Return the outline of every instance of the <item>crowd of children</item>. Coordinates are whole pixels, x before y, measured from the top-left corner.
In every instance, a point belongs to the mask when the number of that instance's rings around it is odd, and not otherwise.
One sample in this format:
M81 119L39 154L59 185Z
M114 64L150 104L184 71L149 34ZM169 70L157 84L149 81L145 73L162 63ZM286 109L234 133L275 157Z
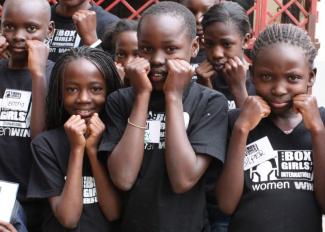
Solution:
M199 0L164 1L153 5L143 12L139 21L119 19L87 0L61 0L51 8L47 0L6 0L2 8L0 46L0 104L0 180L19 183L17 199L10 222L0 221L0 231L19 232L101 231L124 232L310 232L322 231L322 214L325 209L325 109L318 106L311 92L316 76L314 62L317 52L305 31L291 24L274 24L269 26L258 36L251 53L251 64L246 61L244 52L251 37L251 24L243 7L233 1Z

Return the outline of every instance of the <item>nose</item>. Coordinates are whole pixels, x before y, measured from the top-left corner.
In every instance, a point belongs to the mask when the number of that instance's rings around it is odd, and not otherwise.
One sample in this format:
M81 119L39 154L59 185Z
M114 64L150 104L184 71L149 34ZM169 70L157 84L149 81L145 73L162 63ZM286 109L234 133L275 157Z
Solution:
M287 90L286 85L284 81L279 81L281 80L274 82L273 87L272 85L272 89L271 91L272 95L277 96L281 96L286 94L287 92Z
M83 90L81 91L80 91L77 101L80 103L86 103L90 102L90 95L88 91L89 90Z
M132 55L128 55L130 56L127 56L123 65L125 66L136 58L136 56Z
M160 66L164 65L167 57L165 55L163 51L158 51L154 52L151 56L150 59L149 63L150 61L151 66Z
M224 58L224 51L222 47L222 46L221 46L218 45L214 46L212 55L214 60L216 61L220 60Z
M22 41L26 40L26 36L24 30L20 29L17 29L14 34L14 37L13 37L15 41Z

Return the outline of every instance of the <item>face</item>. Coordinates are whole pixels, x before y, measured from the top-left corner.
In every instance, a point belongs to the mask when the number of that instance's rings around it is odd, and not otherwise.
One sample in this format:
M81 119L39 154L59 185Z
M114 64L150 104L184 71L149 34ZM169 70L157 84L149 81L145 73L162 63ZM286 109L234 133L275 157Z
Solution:
M157 90L162 90L164 82L167 76L168 72L166 65L167 59L181 59L189 62L190 60L198 50L198 43L196 39L191 39L186 30L184 30L184 25L180 19L167 15L155 16L151 15L144 18L140 26L140 32L138 37L139 51L139 55L149 61L150 65L150 71L148 75L154 88Z
M32 4L25 2L21 2L13 7L13 4L8 4L8 5L2 16L1 29L2 34L6 39L9 44L8 50L9 50L12 59L23 59L27 57L26 40L34 40L43 41L52 33L53 29L53 23L48 21L48 12L41 12L43 8L36 4Z
M306 94L310 88L311 88L315 78L315 73L310 67L304 52L301 48L289 44L280 43L271 45L263 49L259 52L255 63L252 68L253 73L253 82L254 82L257 94L261 96L270 105L272 112L276 115L283 115L292 112L292 98L297 95L302 94Z
M124 66L138 56L138 43L136 31L124 31L126 32L119 33L116 38L115 49L115 60L116 62L121 64Z
M212 6L215 4L221 2L218 0L185 0L184 2L183 0L183 5L185 5L194 15L196 20L197 32L197 36L199 36L200 42L201 43L203 44L203 31L201 23L203 18L204 13Z
M90 3L89 2L89 0L60 0L58 1L61 6L72 7L80 6L81 5Z
M205 40L204 45L207 56L208 61L213 65L216 71L220 71L224 66L228 59L237 56L240 58L243 58L243 49L246 43L245 39L240 33L235 25L231 23L215 22L206 27L204 32Z
M107 93L105 80L101 73L95 65L89 61L83 58L81 58L76 60L70 61L67 65L64 72L62 85L63 95L63 104L65 109L69 115L80 115L84 119L88 119L95 113L99 113L103 108L105 101Z

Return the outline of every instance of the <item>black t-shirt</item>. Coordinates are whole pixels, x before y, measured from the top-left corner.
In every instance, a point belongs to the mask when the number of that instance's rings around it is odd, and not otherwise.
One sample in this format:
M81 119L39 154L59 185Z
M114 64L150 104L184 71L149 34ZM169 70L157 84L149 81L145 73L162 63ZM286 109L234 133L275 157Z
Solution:
M247 147L246 158L251 157L247 163L255 163L256 166L248 166L244 174L244 191L238 206L232 218L228 232L291 232L322 231L322 220L321 213L316 201L313 190L313 167L312 142L310 133L304 126L303 121L289 134L282 132L269 118L265 118L259 123L257 127L250 132L247 142ZM269 159L257 164L254 157L258 157L261 152L267 153L264 147L256 143L257 140L267 136L274 151ZM236 118L240 112L236 110L229 113L229 124L233 125ZM322 121L325 122L325 108L320 108ZM263 142L264 146L267 142Z
M225 96L228 100L228 107L229 109L233 109L237 108L235 103L233 95L231 93L228 85L224 79L221 74L217 74L214 79L213 82L213 88L218 91L224 94ZM255 90L255 86L253 85L249 71L247 71L246 76L246 89L249 96L254 95L256 94Z
M27 69L9 69L7 60L2 59L0 62L0 97L1 95L0 101L1 105L0 114L0 180L4 180L19 183L18 199L24 202L27 189L28 179L32 161L32 157L30 149L31 134L30 125L32 98L32 81L30 71ZM46 68L47 73L46 76L48 82L53 63L49 61Z
M148 117L147 122L150 133L145 133L144 155L144 159L136 181L132 189L127 194L122 222L122 231L143 232L143 231L186 232L195 232L202 231L206 222L205 199L204 189L202 179L190 190L182 194L177 194L173 192L169 178L166 170L164 157L165 139L165 109L164 94L157 92L153 92L150 99ZM228 109L226 100L222 94L192 82L185 92L183 98L184 120L187 130L188 138L195 152L211 156L223 162L226 148L227 126L227 113ZM100 146L100 150L105 152L106 155L112 151L119 141L123 134L127 124L127 119L130 114L134 98L134 93L132 88L127 88L118 90L109 96L107 102L107 109L108 118L106 134ZM159 134L158 141L149 135ZM153 129L155 122L159 125L155 133Z
M51 19L55 24L55 28L53 36L49 41L50 51L49 59L55 61L56 61L61 54L72 48L83 46L82 45L81 37L78 34L75 26L72 20L72 17L65 17L61 16L56 13L56 5L53 5L51 11ZM98 38L101 39L107 27L108 26L119 19L118 17L110 13L105 11L102 7L98 6L94 3L90 3L93 5L88 9L96 12L97 27L96 29Z
M28 190L28 197L35 198L48 198L60 195L63 189L64 188L68 165L70 152L70 146L68 138L63 128L55 129L42 133L33 140L31 145L35 164L34 168L32 170ZM49 232L71 231L78 232L87 232L91 231L102 232L117 231L113 229L113 225L108 222L100 209L97 199L97 195L95 181L92 174L90 164L86 153L84 155L84 160L82 173L83 177L83 210L77 228L73 230L65 229L56 219L51 210L46 213L44 225L44 231Z

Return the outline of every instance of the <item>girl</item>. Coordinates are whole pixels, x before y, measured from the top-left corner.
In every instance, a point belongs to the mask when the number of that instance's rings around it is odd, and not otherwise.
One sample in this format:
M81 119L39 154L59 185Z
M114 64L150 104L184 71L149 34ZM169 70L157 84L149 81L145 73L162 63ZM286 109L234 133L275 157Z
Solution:
M204 47L208 58L195 69L198 77L198 82L208 87L213 88L223 93L228 98L228 105L230 109L241 107L247 96L255 94L254 88L251 82L248 70L248 65L245 61L244 56L244 51L251 36L251 29L249 19L245 11L238 3L228 1L212 6L204 15L202 22L205 40L204 41Z
M114 24L111 28L107 29L109 30L105 33L103 40L102 46L105 51L109 52L113 52L114 56L115 63L121 78L124 82L128 82L125 76L124 67L131 61L138 57L138 49L137 30L138 22L133 20L123 19Z
M43 133L32 142L32 149L35 161L35 167L32 172L29 187L29 197L48 198L52 210L49 214L45 224L44 231L65 231L69 229L76 231L112 231L112 225L105 219L112 220L118 219L120 211L118 197L108 177L106 170L99 162L97 158L97 147L105 127L102 121L105 117L103 109L107 95L122 86L113 62L104 51L87 47L82 47L70 51L61 56L54 67L51 77L47 102L47 124L49 131Z
M324 211L325 203L324 199L325 189L325 131L324 127L325 117L325 108L318 109L315 97L310 95L316 72L313 68L316 51L306 32L295 26L287 24L275 24L268 27L260 35L255 43L252 54L252 75L258 97L248 97L240 112L231 110L229 118L232 131L225 165L217 185L217 196L220 208L227 214L232 214L229 231L248 231L253 232L261 231L266 232L271 231L284 232L322 231L320 208Z

